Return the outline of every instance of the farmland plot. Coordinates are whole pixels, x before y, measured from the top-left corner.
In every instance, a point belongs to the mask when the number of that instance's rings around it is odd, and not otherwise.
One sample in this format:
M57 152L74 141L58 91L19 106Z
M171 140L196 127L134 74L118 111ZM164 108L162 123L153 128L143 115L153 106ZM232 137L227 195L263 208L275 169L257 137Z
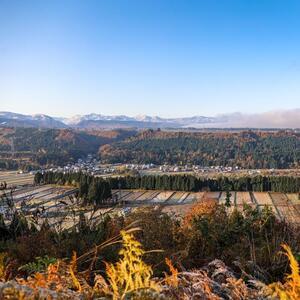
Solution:
M5 181L9 187L12 186L18 185L33 184L34 175L28 174L30 173L21 174L17 174L17 172L15 171L7 171L9 172L3 171L5 172L0 172L0 182L1 182Z
M15 202L20 201L27 198L34 197L34 196L39 194L39 193L44 191L50 188L48 187L50 186L44 186L42 187L28 191L22 192L24 193L19 193L18 195L14 196L14 200Z
M62 198L66 196L70 193L72 194L76 192L76 190L72 189L64 189L55 187L48 190L44 191L44 194L40 193L34 197L34 200L45 200L54 199L58 199Z
M12 179L5 180L8 186L19 186L29 184L33 184L33 177L27 176L23 176L25 177Z
M169 204L177 204L178 202L182 197L185 193L186 192L175 192L169 199L167 202Z
M19 188L10 190L10 189L6 191L10 193L12 191L14 196L16 196L22 193L33 191L35 191L33 190L37 188L35 187L21 187L23 188Z
M300 214L294 208L292 205L289 205L285 206L277 206L277 208L279 212L282 219L284 219L289 222L296 224L300 224Z
M126 200L126 197L132 194L133 193L135 192L131 191L126 191L122 190L120 194L118 192L117 196L118 194L118 199L121 200Z
M150 202L153 203L162 203L169 199L175 192L171 191L164 191L162 192L161 192L157 195L154 197L153 198Z
M27 202L26 205L27 203L32 205L41 204L51 201L55 200L57 198L56 195L49 193L51 194L44 195L41 199L41 197L34 198Z
M0 180L3 181L3 179L9 177L9 176L13 176L17 175L16 172L17 171L3 171L1 172L0 173Z
M37 201L41 199L41 198L44 199L46 197L51 195L52 197L54 196L55 188L50 188L46 190L45 190L42 192L36 195L33 200Z
M77 189L64 186L51 185L33 186L25 185L22 187L19 186L13 190L13 195L17 208L22 208L28 217L33 216L37 211L44 217L49 217L55 226L63 225L65 229L75 225L74 222L79 221L79 213L82 212L89 218L92 214L91 207L87 207L83 209L75 204L74 195ZM124 200L122 207L99 209L94 213L93 218L101 217L101 212L109 211L111 213L125 214L135 210L139 206L151 204L157 205L164 204L163 211L179 214L185 214L192 207L194 203L206 199L214 199L220 203L225 203L226 196L226 192L200 192L196 193L192 192L177 191L141 190L113 190L112 193L114 197L121 195L120 200ZM270 207L278 218L285 219L289 222L300 224L300 202L298 193L291 194L259 192L232 192L231 201L238 210L242 210L244 203L253 207L257 206L262 209L266 205ZM28 180L28 174L17 174L14 172L7 172L4 174L0 172L0 181L4 179L14 180L17 182L24 180ZM3 204L0 208L4 213L7 209ZM228 210L229 212L233 210L233 205ZM7 188L8 196L11 190Z
M203 192L198 192L196 193L190 193L185 199L182 203L185 204L189 204L202 200L202 197L203 199L205 193Z
M13 192L13 198L17 209L21 209L27 213L41 212L45 212L47 208L57 205L61 206L64 204L59 201L64 200L65 206L69 206L71 203L69 197L77 191L73 188L60 187L49 185L44 186L40 186L27 188L27 187L18 190Z
M218 200L220 198L221 194L221 192L207 192L206 194L206 198L209 199L214 199Z
M225 204L226 200L226 194L227 194L226 192L222 192L220 197L219 198L219 204ZM231 196L230 197L230 201L233 206L235 203L235 192L230 192Z
M273 201L275 206L285 206L289 204L290 202L286 196L285 194L281 193L270 192L270 195Z
M155 191L146 191L145 193L140 196L135 200L140 201L149 201L153 199L153 198L159 194L159 192Z
M256 200L258 205L266 205L273 206L273 203L271 198L269 194L265 192L253 192L253 194Z
M237 206L246 204L249 205L253 206L255 204L252 201L251 197L249 192L236 192L236 204Z
M179 204L183 203L190 193L189 192L185 192L187 193L184 193L178 201L178 205Z
M123 198L120 200L127 201L134 201L141 196L147 192L145 191L134 191Z
M296 204L300 204L300 200L299 195L298 193L292 193L290 194L286 194L286 195L288 198L292 203L298 205Z
M68 195L74 194L76 191L76 189L70 189L58 187L46 186L45 185L44 189L40 188L34 190L29 193L25 193L17 195L16 198L14 195L14 199L19 200L20 197L24 199L26 198L26 197L31 199L26 203L31 204L35 204L40 202L44 202L46 200L56 199L60 199L65 197ZM26 195L25 197L23 196Z
M117 214L121 212L121 209L119 208L101 208L94 212L92 211L88 211L84 213L84 214L87 219L93 218L91 219L96 219L109 212L114 212L112 213Z

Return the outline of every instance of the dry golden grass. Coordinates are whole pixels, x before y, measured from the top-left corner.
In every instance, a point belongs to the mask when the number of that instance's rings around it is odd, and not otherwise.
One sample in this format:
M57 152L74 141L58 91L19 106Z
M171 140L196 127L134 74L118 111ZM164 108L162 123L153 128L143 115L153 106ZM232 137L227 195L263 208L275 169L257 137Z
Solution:
M172 287L177 288L178 286L179 279L178 278L178 272L177 268L174 267L171 260L167 258L165 258L165 261L167 265L169 268L171 274L170 275L166 273L165 272L165 277L164 282L168 285Z
M113 264L106 263L106 271L110 287L109 293L113 299L123 299L129 295L129 294L139 290L149 290L160 291L160 285L151 279L153 273L152 268L143 262L142 257L145 252L142 248L141 244L136 240L133 235L128 233L125 231L121 231L121 235L123 240L123 247L118 254L122 257L115 265Z
M78 279L75 274L77 273L77 256L76 252L73 252L73 254L70 265L69 266L69 270L75 290L79 291L80 293L82 290L82 288L80 283Z
M269 294L273 297L279 298L281 300L299 300L300 298L300 278L299 265L290 248L288 245L283 244L282 247L283 247L285 251L285 255L288 257L291 271L291 273L287 275L286 280L283 284L278 282L270 284L268 287L270 291L269 290Z
M0 281L4 281L6 276L6 267L5 265L6 253L0 253Z

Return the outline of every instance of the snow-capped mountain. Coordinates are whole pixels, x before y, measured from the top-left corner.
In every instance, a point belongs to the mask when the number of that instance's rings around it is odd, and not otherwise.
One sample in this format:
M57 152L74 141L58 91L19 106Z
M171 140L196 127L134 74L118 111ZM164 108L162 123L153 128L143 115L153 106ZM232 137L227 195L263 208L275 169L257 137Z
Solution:
M76 115L69 118L59 117L52 117L44 114L26 115L10 112L0 112L0 126L15 127L33 127L56 128L65 128L69 127L81 129L123 128L187 128L191 127L198 128L205 128L209 127L214 128L222 128L226 127L241 128L299 128L300 112L300 108L291 110L267 112L258 114L231 113L218 115L214 117L198 116L175 118L163 118L158 116L140 115L133 117L122 115L105 115L93 113L85 115Z
M0 125L2 126L15 127L31 127L52 128L63 128L67 127L64 123L54 118L47 115L42 114L28 115L21 114L10 112L0 112Z
M134 118L123 115L109 116L100 114L90 113L92 114L82 115L76 115L70 118L68 118L64 119L65 124L71 125L75 125L81 123L79 122L88 121L132 121L136 120Z
M144 128L145 123L154 123L153 125L161 124L167 126L173 125L176 126L176 124L181 126L187 126L191 124L197 124L210 123L214 122L215 118L210 117L198 116L182 118L162 118L157 116L139 115L134 117L130 117L123 115L109 116L98 114L89 114L87 115L77 115L68 119L64 119L65 124L72 125L79 125L85 123L91 122L95 124L97 122L132 122L136 123L141 122Z
M161 117L155 116L142 115L138 115L134 118L136 121L147 122L158 122L167 121L167 119L162 119Z
M76 115L70 118L56 117L52 117L44 114L28 115L21 114L10 112L0 112L0 125L5 126L35 127L58 128L72 127L77 128L126 128L130 127L143 128L156 128L160 127L162 128L171 127L173 128L188 127L205 123L210 123L214 122L214 118L198 116L183 118L164 118L156 116L140 115L135 117L131 117L124 115L114 115L112 116L93 113L85 115Z

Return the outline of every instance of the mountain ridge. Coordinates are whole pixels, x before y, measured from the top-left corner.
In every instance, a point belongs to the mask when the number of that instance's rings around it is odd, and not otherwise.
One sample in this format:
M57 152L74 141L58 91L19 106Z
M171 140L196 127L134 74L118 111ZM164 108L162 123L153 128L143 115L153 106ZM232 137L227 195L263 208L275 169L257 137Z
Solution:
M300 128L300 108L295 109L279 111L272 111L256 114L246 114L238 112L225 114L221 114L211 117L209 116L197 115L189 117L165 118L159 116L139 115L133 117L124 115L108 115L93 113L82 115L77 115L70 117L54 117L44 114L27 115L23 114L5 111L0 112L0 126L13 127L29 127L52 128L66 128L89 129L135 128L141 129L148 128L201 128Z
M93 113L84 115L76 115L70 118L56 117L52 117L48 115L42 114L27 115L18 113L2 111L0 114L0 125L5 126L16 126L20 125L26 127L60 128L74 127L77 128L92 128L127 127L147 128L168 127L183 127L189 124L193 124L214 123L214 118L212 117L199 116L176 118L163 118L158 116L140 115L134 117L130 117L125 115L106 115Z

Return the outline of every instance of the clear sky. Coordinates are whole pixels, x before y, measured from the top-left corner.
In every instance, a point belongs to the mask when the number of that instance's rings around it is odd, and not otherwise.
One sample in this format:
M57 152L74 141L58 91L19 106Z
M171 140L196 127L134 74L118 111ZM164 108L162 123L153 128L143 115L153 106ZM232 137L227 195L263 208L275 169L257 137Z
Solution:
M206 0L188 1L164 0L108 1L74 0L29 1L0 0L0 110L28 113L44 113L57 116L92 113L137 115L142 114L173 116L210 115L238 111L248 113L300 107L300 1L278 0Z

